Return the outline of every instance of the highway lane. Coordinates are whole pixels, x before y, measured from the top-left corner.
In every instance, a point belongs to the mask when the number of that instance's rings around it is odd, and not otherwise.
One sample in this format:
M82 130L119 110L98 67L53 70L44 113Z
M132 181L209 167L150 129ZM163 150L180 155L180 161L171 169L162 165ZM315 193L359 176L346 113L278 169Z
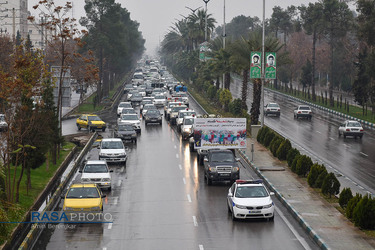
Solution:
M338 126L345 119L318 109L313 108L313 117L311 121L303 119L293 119L293 111L299 103L283 96L265 90L265 104L269 102L277 102L281 108L281 114L280 118L271 116L265 117L265 124L276 131L284 135L297 145L305 154L312 154L313 159L328 166L329 171L331 166L333 170L337 170L339 174L346 176L363 187L367 190L375 194L375 184L374 180L375 176L375 156L373 153L375 146L375 131L369 128L365 128L365 133L362 139L356 139L349 137L345 139L342 137L338 138ZM241 88L241 80L235 79L231 86L231 91L234 98L240 98ZM248 97L247 104L250 111L252 99L252 84L248 90Z
M274 200L277 208L274 223L262 220L232 222L231 217L227 212L226 197L229 188L228 184L223 183L212 186L206 186L203 176L203 168L197 164L196 153L190 154L188 143L182 140L179 134L163 118L163 125L150 125L146 127L142 123L142 133L139 137L136 145L126 143L129 158L126 168L122 166L110 165L114 169L112 191L103 191L108 195L103 212L112 213L115 223L107 225L80 225L73 229L58 228L45 230L34 249L179 249L279 249L281 245L286 249L319 249L274 196ZM241 178L248 179L255 175L248 166L241 165ZM93 148L89 154L88 159L98 159L97 149ZM103 137L111 137L112 130L102 133ZM114 112L112 118L107 115L108 122L114 122L116 118ZM80 175L76 174L75 182L79 180ZM192 108L199 109L193 103Z

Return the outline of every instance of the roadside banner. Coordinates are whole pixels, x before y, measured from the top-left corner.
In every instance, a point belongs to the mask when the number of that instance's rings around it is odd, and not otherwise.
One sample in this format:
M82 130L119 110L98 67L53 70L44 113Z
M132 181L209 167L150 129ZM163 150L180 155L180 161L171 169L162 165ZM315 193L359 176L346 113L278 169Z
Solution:
M193 133L194 139L194 149L200 149L225 148L229 149L242 148L246 148L246 118L194 118L194 129Z
M250 78L254 79L255 78L261 78L261 52L251 52L250 63Z
M266 60L265 75L265 79L276 79L276 53L274 52L266 52Z

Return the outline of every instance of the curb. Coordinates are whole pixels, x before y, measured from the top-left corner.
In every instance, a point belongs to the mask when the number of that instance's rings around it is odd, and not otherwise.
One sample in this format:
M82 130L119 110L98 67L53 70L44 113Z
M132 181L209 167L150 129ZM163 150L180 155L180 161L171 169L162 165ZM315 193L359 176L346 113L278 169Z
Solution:
M272 184L265 176L263 176L258 167L257 167L251 162L249 158L246 154L245 151L239 150L237 150L243 158L251 167L257 174L257 175L263 179L266 185L271 191L275 193L276 196L283 205L291 212L293 216L313 240L320 248L321 249L325 250L329 250L330 249L324 241L311 227L303 218L293 207Z

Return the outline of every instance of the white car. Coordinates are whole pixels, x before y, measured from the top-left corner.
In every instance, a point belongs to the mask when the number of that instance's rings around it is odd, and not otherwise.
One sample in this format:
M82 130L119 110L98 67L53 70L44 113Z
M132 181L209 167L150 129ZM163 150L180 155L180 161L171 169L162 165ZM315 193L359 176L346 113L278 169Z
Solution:
M264 108L264 115L267 116L271 114L272 115L274 115L278 117L280 116L280 106L276 103L268 103Z
M186 116L183 118L183 122L181 126L181 130L182 138L183 140L187 140L192 133L195 116Z
M91 161L87 161L83 169L78 172L82 173L81 178L81 182L84 183L93 183L97 184L100 188L105 188L109 190L111 190L111 174L109 173L113 172L113 170L109 170L107 163L103 160L89 160Z
M227 199L228 210L232 215L233 220L241 219L260 218L265 218L269 220L273 221L274 215L275 206L270 196L275 194L273 192L269 192L263 184L262 180L236 180L231 187L228 192Z
M346 120L344 123L340 124L338 131L339 137L342 135L346 138L346 136L360 137L361 139L363 136L364 130L360 122L352 120Z
M188 107L187 106L180 103L181 104L172 107L170 113L170 121L171 125L176 125L176 121L178 114L179 111L182 110L186 110Z
M181 126L183 122L184 117L187 116L196 116L196 112L194 110L190 109L186 108L188 109L182 110L181 109L178 113L178 115L176 119L177 131L180 132L181 132Z
M130 90L127 95L127 99L130 100L134 93L138 93L140 92L136 89L132 89L134 90Z
M156 95L154 98L153 102L155 106L165 106L166 102L166 97L163 95Z
M137 114L122 114L118 120L118 122L117 120L118 125L124 124L128 124L128 123L132 124L137 133L141 133L141 119L139 118Z
M136 86L143 84L144 82L144 76L142 72L137 72L135 73L134 74L132 80L132 84L134 85L138 85Z
M120 102L117 109L117 115L120 116L122 112L123 109L126 108L132 108L132 106L130 102Z
M126 165L127 157L124 144L120 138L105 138L101 140L99 148L99 160L105 160L107 163L112 162L116 163L119 162L123 162L125 166Z
M294 111L294 118L298 118L297 119L301 117L303 118L307 118L307 119L311 120L312 116L312 111L310 107L306 105L299 105Z

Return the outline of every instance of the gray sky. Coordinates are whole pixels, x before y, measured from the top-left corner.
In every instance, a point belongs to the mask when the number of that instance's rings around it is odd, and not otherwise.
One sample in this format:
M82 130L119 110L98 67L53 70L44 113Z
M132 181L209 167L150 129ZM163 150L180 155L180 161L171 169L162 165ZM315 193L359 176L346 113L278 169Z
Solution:
M202 0L115 0L119 3L131 13L131 19L140 23L140 30L146 40L146 53L151 55L155 53L155 49L168 31L169 27L177 20L183 19L181 15L186 16L192 12L184 6L194 9L200 7L204 8L205 4ZM257 16L262 19L263 0L226 0L226 23L230 22L232 18L239 15L252 16ZM266 0L265 11L266 9L266 18L270 17L273 7L278 5L284 9L288 6L292 5L299 6L303 4L307 5L311 1L307 0ZM217 22L216 26L223 24L223 10L224 0L210 0L208 4L208 13L213 15ZM74 10L74 15L78 20L81 16L85 16L84 5L84 0L69 0L73 2ZM32 11L32 6L36 4L39 0L28 0L29 10ZM56 4L61 4L67 2L63 0L55 0Z

